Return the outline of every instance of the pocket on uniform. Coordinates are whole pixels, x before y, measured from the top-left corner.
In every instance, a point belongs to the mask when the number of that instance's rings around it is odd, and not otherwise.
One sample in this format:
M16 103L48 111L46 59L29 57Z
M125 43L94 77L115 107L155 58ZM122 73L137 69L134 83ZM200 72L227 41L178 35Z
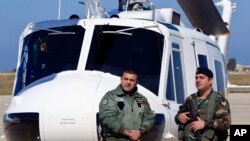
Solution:
M208 129L207 131L206 129L203 135L203 137L208 139L210 140L214 137L215 133L214 130Z
M179 130L178 133L178 139L181 140L184 138L184 134L183 130Z

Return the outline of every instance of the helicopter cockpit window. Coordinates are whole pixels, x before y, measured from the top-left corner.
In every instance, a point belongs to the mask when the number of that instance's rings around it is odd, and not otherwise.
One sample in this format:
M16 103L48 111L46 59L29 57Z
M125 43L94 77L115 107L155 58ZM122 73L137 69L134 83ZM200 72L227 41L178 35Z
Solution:
M94 33L86 66L86 70L96 70L110 73L119 77L124 69L133 69L137 71L139 75L139 84L140 84L157 95L159 86L160 74L162 57L164 41L164 36L161 34L154 31L143 28L138 28L131 30L125 31L132 34L129 35L116 33L114 32L102 32L105 31L116 31L130 28L132 27L113 26L107 25L101 26L101 25L95 27Z
M34 81L54 73L58 73L67 70L76 70L80 54L83 39L84 35L85 29L79 26L66 26L64 27L58 27L50 29L41 29L37 31L30 34L24 38L22 56L20 61L20 65L18 69L17 88L16 86L15 94L23 88Z

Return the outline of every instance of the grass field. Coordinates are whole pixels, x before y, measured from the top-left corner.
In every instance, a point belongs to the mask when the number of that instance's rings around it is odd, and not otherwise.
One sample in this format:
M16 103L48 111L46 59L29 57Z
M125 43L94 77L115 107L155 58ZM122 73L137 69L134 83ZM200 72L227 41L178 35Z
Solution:
M0 73L0 95L10 95L12 92L14 78L14 76L15 78L14 73ZM231 84L242 85L250 85L250 73L230 73L229 78L229 80Z
M12 92L13 85L14 81L14 77L15 77L14 73L0 73L0 95L10 95Z
M250 73L230 73L229 77L229 81L231 84L242 85L250 85Z

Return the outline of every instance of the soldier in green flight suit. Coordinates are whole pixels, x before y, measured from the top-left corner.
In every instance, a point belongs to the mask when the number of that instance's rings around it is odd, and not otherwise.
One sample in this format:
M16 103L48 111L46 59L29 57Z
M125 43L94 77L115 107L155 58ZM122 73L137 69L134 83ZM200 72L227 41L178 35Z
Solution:
M136 71L127 70L123 72L120 85L118 85L116 89L107 92L100 102L99 107L100 115L100 119L103 126L104 141L141 141L142 135L149 131L152 127L154 123L154 114L150 107L146 97L138 93L137 89L138 77Z
M178 138L183 141L222 141L226 140L227 136L227 131L230 127L231 121L230 107L228 101L220 94L214 91L212 87L213 79L213 75L212 71L207 68L197 68L196 75L196 87L199 91L186 98L185 104L180 106L179 110L175 118L176 123L179 125ZM190 105L190 104L195 106L192 110L196 112L190 112ZM195 120L191 118L194 113L197 115Z

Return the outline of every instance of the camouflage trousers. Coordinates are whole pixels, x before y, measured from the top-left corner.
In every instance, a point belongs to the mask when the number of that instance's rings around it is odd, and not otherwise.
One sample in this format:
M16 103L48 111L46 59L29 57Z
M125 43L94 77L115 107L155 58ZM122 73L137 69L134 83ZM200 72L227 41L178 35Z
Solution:
M200 140L203 141L225 141L225 139L220 139L217 137L212 129L209 129L207 130L200 135ZM194 133L190 131L185 131L183 132L182 141L198 141L197 135Z

